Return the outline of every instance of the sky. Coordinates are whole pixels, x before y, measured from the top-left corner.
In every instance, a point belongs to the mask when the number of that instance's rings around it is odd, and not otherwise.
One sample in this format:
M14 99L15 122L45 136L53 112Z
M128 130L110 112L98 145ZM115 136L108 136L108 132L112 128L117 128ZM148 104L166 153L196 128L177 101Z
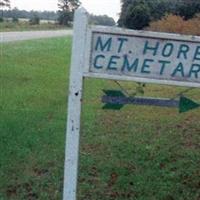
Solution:
M99 15L103 15L105 14L109 16L114 18L116 20L118 19L120 10L120 0L80 0L82 4L82 6L88 10L88 12L94 14ZM39 10L41 11L46 10L55 11L59 8L57 6L58 0L11 0L11 6L12 8L17 7L18 9L33 10Z

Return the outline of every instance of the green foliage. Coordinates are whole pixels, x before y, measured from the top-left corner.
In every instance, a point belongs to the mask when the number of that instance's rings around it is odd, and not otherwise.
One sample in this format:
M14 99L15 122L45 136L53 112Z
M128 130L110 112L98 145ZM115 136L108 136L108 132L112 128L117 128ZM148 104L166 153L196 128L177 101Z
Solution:
M190 19L194 17L194 15L200 12L200 1L198 0L182 0L182 1L179 6L179 7L176 12L176 14L177 14L185 18L186 19Z
M70 24L73 20L73 16L75 9L77 9L80 4L79 0L59 0L58 6L60 10L59 9L58 16L59 14L58 21L60 25L65 25L69 26Z
M35 15L29 20L29 24L32 25L36 25L40 24L40 18L36 15Z
M10 8L10 0L0 0L0 8L7 8L5 7Z
M141 29L149 24L151 16L151 10L149 6L147 1L143 0L122 0L122 8L119 21L118 22L119 26L124 26L128 28L139 29Z
M137 29L141 29L149 24L150 20L150 10L146 4L140 4L142 5L131 6L129 7L128 12L126 19L126 27L131 28Z
M4 22L4 21L3 17L0 17L0 23Z
M90 15L90 24L97 25L112 26L116 25L115 24L115 23L114 19L106 15Z
M119 21L118 22L119 26L124 26L130 28L138 29L142 29L143 27L148 26L150 21L160 20L163 16L170 13L182 16L185 19L189 19L193 17L196 13L200 12L200 1L193 0L187 1L189 0L121 0L122 4L122 8Z
M73 12L67 11L68 10L64 11L59 11L58 14L59 14L58 19L58 23L61 25L71 26L71 22L73 21Z
M0 107L0 189L0 200L26 200L30 199L53 200L62 199L62 189L63 173L64 141L65 135L64 131L66 122L66 96L68 77L66 76L70 60L71 37L58 39L51 39L28 41L4 44L0 45L3 51L0 63L0 86L1 90Z
M13 17L12 20L13 23L15 23L19 22L19 19L17 17Z
M57 20L58 16L58 13L53 11L32 11L34 10L28 11L24 10L20 10L16 8L12 8L14 9L4 10L3 12L3 16L6 18L10 18L14 17L21 18L29 19L33 17L35 15L37 15L40 19L47 20Z
M16 24L16 22L8 21L4 20L4 22L0 23L0 32L4 32L17 31L27 31L44 30L58 30L67 28L58 24L52 23L41 23L37 25L30 25L29 21L24 21L20 19L19 20Z

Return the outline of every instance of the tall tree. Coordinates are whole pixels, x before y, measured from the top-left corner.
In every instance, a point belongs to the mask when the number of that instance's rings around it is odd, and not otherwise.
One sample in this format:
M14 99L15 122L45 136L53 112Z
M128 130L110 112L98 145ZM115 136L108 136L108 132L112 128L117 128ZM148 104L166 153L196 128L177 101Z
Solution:
M3 22L4 21L3 17L4 13L4 8L10 8L10 0L0 0L0 22Z
M149 22L152 21L157 20L161 18L165 15L170 13L182 16L186 19L192 18L196 13L200 12L200 0L121 0L122 7L119 21L118 22L119 26L124 26L130 28L138 29L142 29L143 27L148 26Z
M194 15L200 12L200 0L182 0L180 4L176 14L180 15L181 16L185 18L183 19L187 19L186 20L194 17Z
M120 18L118 22L119 26L124 26L128 28L138 29L142 29L145 25L146 27L150 21L150 16L151 18L150 11L151 11L147 2L148 1L142 0L121 0L122 6L122 10L120 16Z
M4 8L10 8L10 0L0 0L0 7L2 8L6 7Z
M73 15L76 8L77 10L78 6L79 8L80 2L79 0L59 0L58 3L59 1L58 5L59 9L59 15L58 20L60 24L65 25L69 25L69 24L73 19Z

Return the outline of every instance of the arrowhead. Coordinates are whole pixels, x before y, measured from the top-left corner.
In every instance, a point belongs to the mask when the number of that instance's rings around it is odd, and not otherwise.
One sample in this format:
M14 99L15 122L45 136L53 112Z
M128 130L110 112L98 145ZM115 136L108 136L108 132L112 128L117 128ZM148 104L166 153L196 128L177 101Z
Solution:
M195 102L190 99L187 98L183 96L181 96L180 99L179 108L179 112L181 113L186 112L193 109L200 107L200 104L199 104Z
M116 103L112 103L114 102L110 103L106 102L103 100L104 98L102 97L102 102L106 103L103 107L103 109L118 110L120 110L123 106L122 104ZM106 95L106 97L125 97L125 96L121 91L117 90L103 90L103 91Z

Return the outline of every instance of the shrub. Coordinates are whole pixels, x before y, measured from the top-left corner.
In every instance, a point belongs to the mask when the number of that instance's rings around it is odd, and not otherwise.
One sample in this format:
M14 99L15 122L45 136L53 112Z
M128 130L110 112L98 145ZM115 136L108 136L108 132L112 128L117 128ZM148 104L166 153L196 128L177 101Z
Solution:
M59 11L58 14L59 14L58 21L59 24L62 25L70 26L72 21L73 21L73 13L72 12L64 11Z
M151 22L149 27L146 29L148 30L162 32L178 33L192 35L200 35L200 15L196 15L195 17L191 19L186 21L182 17L170 14L171 15L167 15L160 20L158 21Z
M29 24L32 25L36 25L40 24L40 18L36 15L35 15L29 20Z
M95 25L111 26L115 26L116 25L114 19L106 15L93 15L91 14L89 19L89 23Z
M17 17L13 17L12 20L12 22L17 23L19 22L19 19Z

